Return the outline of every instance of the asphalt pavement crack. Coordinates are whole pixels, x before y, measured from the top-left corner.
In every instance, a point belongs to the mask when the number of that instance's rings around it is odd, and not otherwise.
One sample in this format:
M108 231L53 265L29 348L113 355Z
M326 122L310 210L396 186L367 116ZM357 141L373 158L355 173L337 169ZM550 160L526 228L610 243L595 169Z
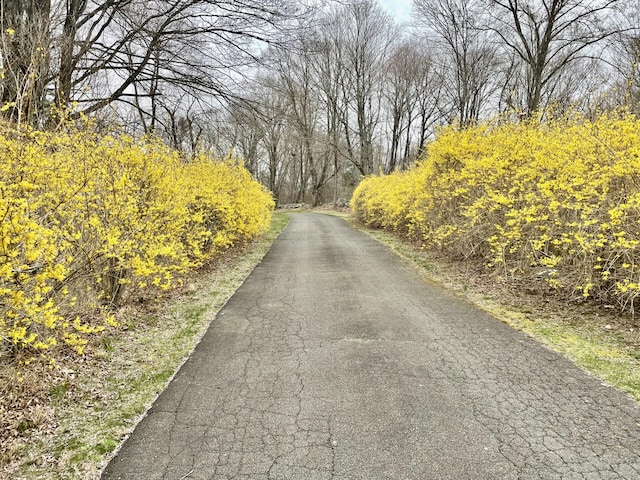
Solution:
M640 476L640 409L637 403L608 387L549 350L419 277L382 245L332 216L296 214L271 250L217 316L203 340L102 475L104 480L176 480L188 473L188 479L314 480L381 479L500 480L637 480Z

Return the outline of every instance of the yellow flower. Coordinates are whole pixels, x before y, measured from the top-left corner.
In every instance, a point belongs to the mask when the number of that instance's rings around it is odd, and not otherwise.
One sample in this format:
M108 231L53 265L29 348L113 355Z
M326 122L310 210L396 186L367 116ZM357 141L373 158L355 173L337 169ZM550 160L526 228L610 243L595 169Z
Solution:
M497 273L532 278L539 276L541 266L554 269L552 287L564 290L568 298L578 290L585 296L610 296L613 304L632 306L629 295L637 295L631 266L640 260L640 184L640 121L625 112L614 112L590 120L577 114L544 122L539 119L516 123L494 122L480 123L466 129L454 127L440 129L435 141L427 146L426 153L412 169L402 173L366 177L355 190L350 202L356 218L367 225L384 228L419 241L426 247L439 249L455 258L477 257ZM584 272L600 270L601 274L584 284Z
M100 305L120 300L122 291L158 287L168 290L176 277L202 264L229 246L260 234L268 228L273 202L270 194L234 159L221 161L202 155L185 165L179 154L157 140L98 135L89 130L49 132L26 131L20 134L0 125L0 194L0 209L5 219L0 225L0 342L7 343L4 347L55 353L53 346L64 344L82 354L90 337L117 323ZM92 321L84 322L75 317L78 311Z

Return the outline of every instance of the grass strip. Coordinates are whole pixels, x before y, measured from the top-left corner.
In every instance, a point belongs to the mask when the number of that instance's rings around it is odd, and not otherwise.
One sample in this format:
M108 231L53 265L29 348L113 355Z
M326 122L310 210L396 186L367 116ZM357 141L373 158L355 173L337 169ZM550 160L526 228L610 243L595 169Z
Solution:
M569 305L553 298L524 294L487 281L475 281L472 277L476 272L463 262L450 260L439 256L388 232L370 229L359 224L351 217L345 217L353 226L367 233L389 247L405 260L416 267L424 277L450 290L500 320L521 331L569 359L607 384L614 387L640 401L640 331L635 320L628 316L606 311L596 305Z
M52 434L25 436L25 440L13 453L17 461L0 471L15 480L95 479L120 444L133 429L181 365L189 356L218 312L262 258L288 222L288 214L275 212L268 233L243 248L230 253L212 270L205 269L194 274L178 297L162 301L152 311L145 313L144 309L129 307L130 323L104 337L83 362L65 372L65 377L48 392L59 424Z

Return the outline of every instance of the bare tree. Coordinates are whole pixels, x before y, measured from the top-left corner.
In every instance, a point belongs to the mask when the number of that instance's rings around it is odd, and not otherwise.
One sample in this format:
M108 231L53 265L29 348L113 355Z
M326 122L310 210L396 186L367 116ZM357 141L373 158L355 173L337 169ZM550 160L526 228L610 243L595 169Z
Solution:
M51 0L26 0L24 1L0 1L0 38L1 74L0 83L2 104L7 118L17 122L39 123L47 103L47 86L50 79L50 57L49 53L50 35L50 23Z
M389 160L386 167L387 171L406 168L421 150L429 135L434 122L439 118L439 98L442 91L442 78L431 55L427 44L415 38L408 38L397 46L386 67L385 83L388 115L390 116L390 133Z
M395 50L386 66L386 95L391 121L391 142L386 172L394 171L398 163L398 155L401 148L401 141L403 133L409 139L411 124L414 116L415 102L413 84L413 71L416 66L415 59L412 54L411 44L407 43L401 45Z
M333 164L333 201L336 202L342 192L343 187L342 176L346 169L345 162L350 160L344 140L344 124L341 120L348 116L346 112L347 106L344 101L343 88L345 84L346 70L343 58L343 50L333 22L333 16L329 16L321 22L314 37L314 56L315 60L312 64L317 85L318 96L324 110L325 129L328 148L327 154Z
M326 116L326 102L323 102L320 85L322 78L318 76L319 70L316 66L316 54L318 53L319 43L314 31L300 34L294 41L297 48L278 52L276 62L279 78L280 92L288 99L290 124L296 128L299 160L304 167L299 172L306 172L307 179L300 179L300 187L309 186L313 205L319 204L322 200L322 192L325 186L336 173L331 154L332 148L327 138L329 134L323 121Z
M267 158L263 161L264 168L258 167L256 178L260 179L273 194L275 199L279 199L286 177L291 157L287 140L292 137L292 128L289 122L291 110L287 97L283 95L278 85L279 79L276 75L262 78L258 93L254 95L252 101L244 106L252 109L256 114L255 119L260 122L262 134L261 142Z
M483 18L483 0L414 0L414 9L420 16L419 24L426 28L426 36L439 46L441 68L450 74L446 85L455 119L463 126L473 122L479 118L489 99L496 89L497 62L498 58L487 34L481 27Z
M231 111L227 118L227 132L226 132L231 150L236 154L240 155L245 160L245 166L252 174L255 178L259 178L260 174L261 144L264 137L264 128L261 115L258 110L250 106L249 102L237 102L232 105Z
M574 63L600 56L600 52L595 48L616 33L615 25L610 20L610 16L615 16L618 0L485 0L492 13L492 22L487 25L500 39L505 48L513 53L512 67L522 69L517 85L521 85L524 93L521 107L528 115L540 109L544 99L554 98L562 75Z
M194 109L194 103L192 99L184 99L191 104L186 106L180 105L184 102L176 102L174 106L163 105L165 114L162 123L162 128L154 132L160 134L172 148L182 153L185 159L192 160L201 150L200 142L205 128L204 122L199 118L198 111Z
M355 3L347 5L336 13L334 20L336 39L336 48L340 49L340 57L343 63L344 81L342 91L342 100L344 107L341 111L341 121L344 127L345 139L350 160L362 175L374 173L374 141L380 118L380 110L382 99L383 68L391 52L391 47L398 33L389 16L375 3L369 0L362 0Z
M620 5L620 13L616 19L618 32L611 43L606 63L613 81L609 85L609 91L600 98L598 108L613 108L621 105L636 113L640 113L640 0L629 0Z
M20 93L29 90L29 110L43 111L47 88L55 92L55 103L63 110L75 103L75 115L96 113L107 106L117 104L130 106L150 117L148 128L152 128L156 117L163 109L158 99L169 91L188 94L205 104L208 98L220 98L232 94L245 67L257 61L261 45L279 42L282 27L293 15L297 7L285 0L64 0L28 0L17 2L2 1L2 26L3 38L2 61L5 78L2 83L4 103L15 103L26 95Z
M416 44L414 54L418 56L416 60L416 65L421 65L422 69L415 78L414 87L413 85L417 120L417 150L415 156L418 157L424 153L424 148L428 138L434 134L434 126L443 119L441 108L441 98L444 87L444 76L442 71L437 68L437 64L424 43L419 42ZM404 156L408 159L408 155Z

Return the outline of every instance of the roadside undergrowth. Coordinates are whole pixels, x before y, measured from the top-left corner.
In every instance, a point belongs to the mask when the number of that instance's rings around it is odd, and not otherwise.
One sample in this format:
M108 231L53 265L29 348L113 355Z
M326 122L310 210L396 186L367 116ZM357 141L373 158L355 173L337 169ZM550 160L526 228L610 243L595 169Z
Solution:
M363 224L400 234L450 258L479 262L499 281L528 284L539 283L552 294L572 303L594 301L629 315L640 309L640 127L640 118L623 110L589 117L571 111L561 118L548 111L523 121L497 119L462 128L451 126L439 130L435 140L425 147L425 152L409 170L383 175L365 177L354 192L350 203L355 216Z
M288 222L288 215L274 212L269 230L264 236L241 247L230 249L223 257L184 278L184 286L169 296L139 299L137 303L125 306L118 311L117 318L122 327L117 333L106 333L96 342L91 343L82 361L76 357L59 360L57 369L29 370L18 382L17 373L8 371L0 372L7 387L3 394L17 397L30 395L32 406L22 409L9 423L13 426L2 433L3 440L0 451L0 478L52 480L67 479L95 479L126 436L130 433L177 370L193 350L219 310L259 262ZM43 375L48 377L47 383L40 380ZM44 384L53 386L42 389Z
M568 358L581 367L606 383L630 395L640 402L640 330L637 319L631 316L591 302L569 302L549 291L541 292L527 284L497 279L486 271L481 262L453 260L439 253L422 248L417 244L391 233L362 226L352 218L347 218L351 224L369 234L391 248L404 259L415 266L427 279L448 289L457 295Z

